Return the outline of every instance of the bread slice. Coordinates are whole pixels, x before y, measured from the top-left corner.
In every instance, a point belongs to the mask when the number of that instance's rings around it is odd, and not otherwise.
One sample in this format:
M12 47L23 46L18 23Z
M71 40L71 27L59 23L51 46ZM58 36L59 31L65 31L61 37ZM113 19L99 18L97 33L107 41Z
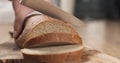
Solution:
M21 50L23 54L25 63L66 63L68 61L74 61L80 59L82 55L84 48L83 46L79 45L66 45L64 46L55 46L49 47L39 48L35 48L23 49Z
M26 19L26 23L23 31L16 41L17 45L22 48L28 47L26 48L32 47L36 47L46 45L51 45L56 43L57 45L57 43L60 44L65 44L63 43L68 44L82 44L82 41L78 33L68 24L64 22L50 17L43 15L36 15L36 16Z

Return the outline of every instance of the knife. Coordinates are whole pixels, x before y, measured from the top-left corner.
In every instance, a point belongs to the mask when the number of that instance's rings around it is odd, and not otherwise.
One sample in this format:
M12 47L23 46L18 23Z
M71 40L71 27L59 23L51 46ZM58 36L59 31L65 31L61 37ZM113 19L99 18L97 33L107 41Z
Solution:
M72 25L73 27L78 29L78 28L82 27L84 23L80 20L74 16L66 12L59 8L60 7L54 6L54 5L44 1L45 0L22 0L20 1L21 3L22 4L37 11L42 12L42 13L52 17L56 18L60 20L62 20Z

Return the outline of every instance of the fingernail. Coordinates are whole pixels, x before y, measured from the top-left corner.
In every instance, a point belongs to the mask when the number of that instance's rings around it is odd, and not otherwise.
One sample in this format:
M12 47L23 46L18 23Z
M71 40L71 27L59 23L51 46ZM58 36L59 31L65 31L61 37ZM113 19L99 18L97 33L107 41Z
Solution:
M17 31L14 31L13 36L15 39L17 36Z

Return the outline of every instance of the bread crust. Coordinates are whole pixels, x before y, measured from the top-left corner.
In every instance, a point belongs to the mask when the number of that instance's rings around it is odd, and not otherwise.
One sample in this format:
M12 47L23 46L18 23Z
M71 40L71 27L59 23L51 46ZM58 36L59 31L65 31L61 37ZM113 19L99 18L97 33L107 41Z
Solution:
M47 16L43 14L38 15L37 13L37 15L33 15L29 16L25 19L24 25L21 33L18 38L15 39L16 46L17 45L19 46L17 47L24 48L22 45L23 45L24 41L26 36L29 32L30 31L34 28L39 24L42 22L47 21L45 20L49 20L48 16Z
M49 17L45 15L36 15L36 16L34 19L34 17L31 16L31 18L26 19L26 22L25 27L23 31L19 37L15 40L16 44L21 48L25 48L26 46L26 48L39 46L41 44L44 42L47 43L54 42L60 42L58 39L59 39L63 40L61 42L65 42L69 43L73 44L71 43L76 44L74 43L79 44L83 43L82 42L81 37L80 39L79 35L69 24L65 23L62 21ZM41 26L39 25L44 23L47 22L52 22L63 23L63 25L71 29L72 33L71 34L69 33L61 33L57 32L59 33L56 32L52 33L48 33L48 35L46 34L41 35L36 37L30 38L29 39L29 34L33 33L31 31L35 29L36 27ZM60 38L57 39L58 36ZM38 19L38 18L42 18L40 19ZM37 18L36 20L35 18ZM55 41L54 39L55 37ZM64 39L65 38L67 39ZM48 39L48 42L47 41Z
M23 47L28 48L26 47L31 47L40 46L41 44L41 46L45 44L49 45L50 44L54 44L55 43L56 44L58 43L61 44L59 43L64 44L62 43L69 44L80 44L81 45L82 44L82 40L79 36L75 34L63 33L49 33L47 34L46 34L33 38L29 40L26 40L24 44L23 43Z
M34 55L23 53L24 58L24 62L27 63L67 63L65 62L71 61L80 60L80 58L81 58L83 54L84 48L83 49L76 51L65 53L58 54L44 55Z

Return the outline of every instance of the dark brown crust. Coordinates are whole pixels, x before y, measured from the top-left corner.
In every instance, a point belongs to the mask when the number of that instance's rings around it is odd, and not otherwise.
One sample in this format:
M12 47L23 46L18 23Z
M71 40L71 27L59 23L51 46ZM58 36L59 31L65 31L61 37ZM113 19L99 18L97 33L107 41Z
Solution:
M24 58L24 62L27 63L65 63L69 61L72 61L79 60L82 56L84 49L83 47L83 49L76 51L67 53L59 54L45 55L32 55L23 53Z
M22 59L3 59L5 60L0 60L0 63L23 63L24 60Z
M45 34L31 39L26 41L25 42L23 46L24 47L34 47L39 46L45 44L49 44L52 43L50 44L55 43L62 43L75 44L82 44L82 40L81 39L78 35L65 33L47 33L49 34Z

